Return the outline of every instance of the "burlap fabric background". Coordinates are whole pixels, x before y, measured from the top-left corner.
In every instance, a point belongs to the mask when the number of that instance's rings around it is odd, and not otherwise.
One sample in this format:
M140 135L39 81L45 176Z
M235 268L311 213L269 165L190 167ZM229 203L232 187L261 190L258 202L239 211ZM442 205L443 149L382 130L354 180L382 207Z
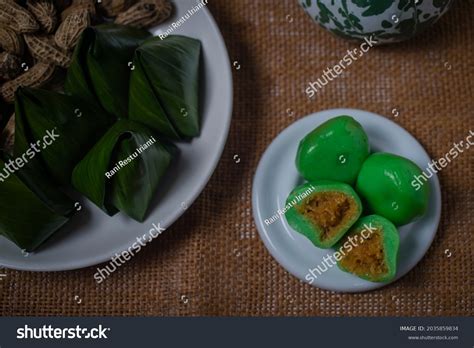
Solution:
M208 186L198 200L176 224L100 285L93 280L94 268L58 273L36 273L7 271L7 276L0 284L0 314L5 315L141 315L174 316L197 315L248 316L298 315L305 316L406 316L473 315L474 164L472 150L466 151L439 174L443 191L442 221L434 243L424 258L410 273L394 284L377 291L359 294L342 294L319 290L299 281L279 266L266 250L258 236L251 213L251 185L254 172L261 155L273 138L294 121L312 112L329 108L350 107L373 111L394 120L418 138L433 158L441 158L452 146L453 142L463 140L474 127L474 20L474 1L456 0L453 8L431 31L409 42L374 49L346 70L340 78L328 84L312 103L303 92L306 83L320 76L324 69L337 63L355 44L334 37L314 24L293 0L210 0L209 7L218 22L228 46L230 58L240 69L234 69L235 106L232 127L222 160ZM233 161L236 154L241 162Z

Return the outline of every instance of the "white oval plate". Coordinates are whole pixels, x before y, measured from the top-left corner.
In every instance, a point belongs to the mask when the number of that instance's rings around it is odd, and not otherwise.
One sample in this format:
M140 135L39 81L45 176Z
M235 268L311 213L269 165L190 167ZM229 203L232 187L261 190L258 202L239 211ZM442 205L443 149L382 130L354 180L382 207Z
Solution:
M275 138L260 160L254 179L252 192L253 214L260 236L272 256L289 272L308 284L310 279L304 279L310 270L319 266L323 269L323 257L333 254L334 250L317 248L307 238L293 230L288 224L284 216L272 223L266 224L265 220L271 217L284 207L288 195L295 187L303 182L295 168L295 157L300 140L308 133L322 123L334 117L341 115L350 115L361 124L368 135L372 152L389 152L409 158L422 168L426 168L431 159L417 140L405 130L390 120L369 112L352 109L334 109L316 113L295 122ZM438 178L434 176L429 180L431 193L428 211L424 217L417 221L399 228L400 236L400 249L396 277L393 281L397 280L411 270L422 258L431 244L437 231L441 213L441 193ZM324 289L343 292L362 292L382 287L388 284L370 282L340 270L335 264L325 272L317 275L311 285Z
M108 260L117 253L127 249L140 237L147 233L156 224L160 223L162 227L168 227L177 220L199 195L209 180L220 158L226 141L231 120L233 91L231 68L225 44L220 32L210 12L205 7L194 14L172 33L189 36L201 40L203 48L203 82L201 86L201 108L202 126L201 135L189 143L183 143L178 145L181 152L162 185L163 189L158 192L145 222L139 223L120 213L111 218L83 198L79 198L83 208L67 225L35 253L25 254L11 242L0 236L0 264L8 268L37 271L55 271L77 269L101 263ZM156 35L165 31L189 10L197 5L197 1L185 0L174 0L175 10L173 18L151 31Z

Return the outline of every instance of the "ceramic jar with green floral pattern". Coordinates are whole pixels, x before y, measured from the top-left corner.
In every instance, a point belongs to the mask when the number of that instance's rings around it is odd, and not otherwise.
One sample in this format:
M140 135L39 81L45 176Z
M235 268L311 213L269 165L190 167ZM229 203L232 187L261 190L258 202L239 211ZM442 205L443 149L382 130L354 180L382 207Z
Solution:
M436 22L449 8L454 0L298 0L307 13L321 26L335 34L346 38L361 39L372 36L379 44L402 41L410 38L426 29Z

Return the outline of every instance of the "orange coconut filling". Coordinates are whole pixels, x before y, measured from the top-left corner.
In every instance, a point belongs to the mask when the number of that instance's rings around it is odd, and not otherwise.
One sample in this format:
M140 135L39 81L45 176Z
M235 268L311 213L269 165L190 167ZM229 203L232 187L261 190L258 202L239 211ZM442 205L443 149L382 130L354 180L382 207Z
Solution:
M339 232L341 227L345 226L357 213L358 207L354 199L346 194L339 192L328 191L326 192L317 192L313 194L296 207L300 214L304 216L320 229L320 240L323 241L327 240L333 237Z
M374 229L368 238L364 238L361 234L362 230L352 235L352 238L357 241L361 242L360 245L356 246L349 252L344 255L340 261L340 265L349 272L354 274L367 276L371 278L376 278L386 274L388 270L385 260L381 229ZM346 236L342 242L343 243L348 240Z

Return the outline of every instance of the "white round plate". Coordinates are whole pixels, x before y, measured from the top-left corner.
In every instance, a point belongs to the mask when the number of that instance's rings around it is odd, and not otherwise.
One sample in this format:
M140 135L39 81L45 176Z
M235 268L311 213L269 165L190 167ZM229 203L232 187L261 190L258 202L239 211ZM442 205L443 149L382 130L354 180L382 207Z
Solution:
M210 12L204 7L195 13L172 33L189 36L201 40L203 48L203 82L201 86L201 135L189 143L178 144L181 153L161 185L162 189L157 194L145 222L139 223L120 213L111 218L84 198L80 198L83 209L50 240L35 253L25 254L12 243L0 236L0 265L14 269L38 271L55 271L77 269L109 261L112 256L131 247L138 237L148 233L154 223L166 228L176 221L201 193L211 176L221 156L227 137L231 120L233 91L231 68L225 44L220 32ZM185 0L174 0L175 10L173 18L151 31L156 35L164 32L176 21L197 5L197 1Z
M284 207L288 195L294 188L303 182L295 168L295 158L300 140L313 129L327 120L340 115L350 115L361 124L368 135L372 152L389 152L409 158L424 170L431 159L417 140L405 130L390 120L369 112L352 109L334 109L316 113L295 122L281 133L270 145L260 160L254 179L252 192L253 214L260 236L272 256L289 272L308 284L311 278L305 279L310 270L319 266L324 269L322 262L326 255L333 255L334 249L318 249L307 238L293 230L288 224L284 216L272 223L265 223L265 219L269 219ZM396 277L393 281L397 280L411 270L421 259L427 251L433 240L438 227L441 211L441 194L438 178L434 176L429 180L431 193L428 211L424 217L417 221L399 228L400 236L400 249ZM323 289L344 292L360 292L379 288L388 284L371 282L359 278L351 274L341 271L335 264L322 274L318 274L312 285Z

